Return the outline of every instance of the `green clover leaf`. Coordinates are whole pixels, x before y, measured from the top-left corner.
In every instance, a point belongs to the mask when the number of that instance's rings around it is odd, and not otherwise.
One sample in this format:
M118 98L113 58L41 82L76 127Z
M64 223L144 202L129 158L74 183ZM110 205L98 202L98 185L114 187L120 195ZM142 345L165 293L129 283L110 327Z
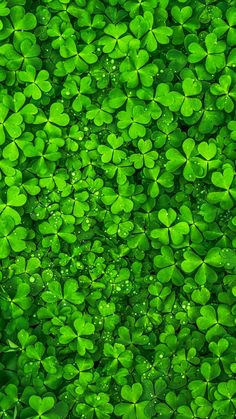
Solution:
M149 56L147 51L141 49L137 52L133 51L130 52L130 56L125 59L121 64L120 68L121 74L121 81L127 82L127 88L134 88L138 85L139 81L143 86L147 87L151 86L153 82L153 78L157 73L158 69L155 64L147 64L149 60Z
M32 395L29 400L30 407L35 411L38 413L38 417L42 417L43 414L51 410L53 407L55 403L54 398L52 397L46 397L42 398L38 396L34 395ZM45 416L43 417L47 417L49 416Z
M190 53L189 58L188 57L190 63L196 63L202 61L205 57L205 65L206 69L210 74L214 74L219 71L224 67L225 63L225 59L224 52L226 48L226 45L224 41L218 41L215 33L211 33L206 36L205 40L206 50L200 45L194 42L189 45L189 49Z
M137 105L130 109L126 111L120 111L117 115L117 116L119 120L117 124L118 128L123 129L129 127L129 134L132 139L136 139L136 138L145 136L146 130L145 126L143 125L147 125L150 121L151 117L148 111L144 110L142 106Z

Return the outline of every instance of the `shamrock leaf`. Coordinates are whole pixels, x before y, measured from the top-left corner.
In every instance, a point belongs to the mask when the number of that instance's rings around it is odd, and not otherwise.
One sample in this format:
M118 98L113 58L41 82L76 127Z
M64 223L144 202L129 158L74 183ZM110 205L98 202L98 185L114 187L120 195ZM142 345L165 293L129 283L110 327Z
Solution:
M26 247L25 240L27 236L27 230L23 227L16 227L15 229L15 224L14 219L10 216L6 215L1 217L0 224L0 241L1 245L0 258L5 259L10 253L12 248L13 252L19 252L23 251Z
M158 69L156 65L151 63L147 64L149 60L149 56L147 51L141 49L137 52L130 52L130 56L123 61L120 66L121 76L121 80L127 83L127 88L134 88L138 85L139 81L143 86L147 87L151 86L153 82L153 78L156 74Z
M235 395L236 391L235 380L230 380L226 382L219 383L216 390L215 395L216 400L215 400L213 405L219 414L224 414L232 415L234 411L235 401Z
M116 371L120 363L123 367L128 368L132 365L133 359L133 355L131 351L125 349L125 346L116 342L114 346L108 343L105 343L104 348L104 355L109 358L112 358L111 364L108 369L116 369Z
M5 142L6 134L7 133L10 137L15 138L19 137L20 136L22 132L21 125L23 121L23 120L22 116L18 113L12 114L8 117L9 110L6 106L2 105L1 107L0 116L0 144L2 144Z
M122 386L121 395L124 400L128 401L128 403L120 403L116 405L114 411L117 416L122 416L123 419L128 419L128 417L137 418L144 418L148 417L148 411L146 410L149 404L149 401L139 401L140 397L141 397L143 392L142 385L139 383L134 383L131 387L127 385Z
M88 110L86 114L86 117L90 120L92 120L93 119L95 124L98 126L102 126L104 124L109 124L111 123L113 119L112 115L101 108L98 107L94 105L91 105Z
M24 283L19 283L13 295L9 296L10 295L5 292L4 291L3 306L4 311L6 314L6 318L11 318L11 317L15 319L22 316L31 306L32 302L32 298L29 296L30 292L30 287L28 284Z
M191 250L184 253L184 260L181 265L182 269L187 273L194 272L198 267L198 270L195 276L195 281L200 285L204 285L206 282L210 274L213 282L217 280L217 275L215 271L210 266L216 267L220 267L223 265L222 261L222 257L220 253L219 248L211 248L208 252L204 260L198 255Z
M155 256L154 260L154 264L158 269L157 277L161 283L169 282L171 279L175 285L183 282L183 277L179 269L177 268L173 252L171 248L167 246L162 246L161 251L161 255L159 255Z
M51 283L50 282L48 287L49 291L42 292L42 296L43 300L49 303L53 303L57 301L66 301L75 305L80 305L84 300L84 295L79 292L77 292L78 288L78 284L75 280L71 279L68 279L65 283L64 287L64 291L62 294L62 290L60 285L61 284L56 281Z
M177 215L175 211L171 207L169 210L161 209L158 213L158 217L161 223L165 225L165 228L159 228L152 230L151 235L152 239L158 239L163 245L168 245L171 239L174 245L181 245L184 240L184 235L189 234L189 225L185 222L180 222L173 225L176 219Z
M24 89L24 93L26 97L31 97L36 100L40 99L42 96L42 92L45 93L49 92L51 89L51 83L48 81L49 77L49 73L45 70L41 70L36 76L36 68L31 65L27 65L25 71L20 71L19 74L19 81L23 83L29 83Z
M221 208L227 209L232 208L235 197L235 188L231 187L234 179L234 171L232 167L228 166L224 169L223 173L217 172L212 173L212 183L217 187L221 189L223 189L223 191L209 192L208 197L209 202L212 203L220 203Z
M151 151L152 149L152 144L150 140L143 141L145 140L141 139L138 142L138 147L141 153L139 154L132 154L130 157L130 161L134 163L134 168L138 169L142 168L144 166L148 168L153 168L155 164L155 160L157 159L158 155L159 154L155 151Z
M137 96L141 99L151 101L148 105L148 110L153 119L159 119L160 116L162 112L160 106L157 104L159 103L165 106L170 106L173 102L173 98L168 85L164 83L160 83L157 87L155 92L154 94L154 90L151 88L143 88L138 90L137 92Z
M224 41L218 41L215 33L211 33L206 36L205 40L206 50L200 45L194 42L189 45L190 54L188 58L190 63L196 63L201 61L206 57L205 64L206 69L210 74L214 74L219 71L224 67L225 63L225 59L224 52L226 48L226 45Z
M125 184L118 188L120 189L119 190L117 194L113 189L108 187L104 187L103 190L102 202L106 205L111 205L111 209L112 213L117 214L123 211L127 213L131 211L133 207L133 203L131 199L130 200L130 196L132 192L132 186L128 184L128 182Z
M117 115L117 116L119 120L117 124L118 128L123 129L129 127L129 134L132 139L133 139L144 136L146 132L146 129L144 125L147 125L150 121L151 118L149 112L144 110L142 106L137 105L133 107L133 108L126 111L120 111Z
M25 194L20 194L20 189L16 186L11 186L7 191L6 198L5 202L1 200L0 203L0 207L1 215L4 219L5 216L10 216L14 221L16 225L20 224L21 220L21 218L19 212L13 208L11 207L19 207L23 206L26 202L27 198Z
M79 416L92 417L93 417L93 412L95 411L96 412L96 416L99 418L109 419L111 417L110 414L112 414L113 410L113 406L109 403L109 397L107 394L100 392L102 393L95 394L91 394L85 397L85 402L87 403L81 403L77 404L76 411L77 412Z
M90 352L93 348L93 342L90 340L84 337L84 336L88 336L93 334L95 329L94 325L92 323L88 322L80 315L74 322L73 324L75 331L69 326L62 326L60 329L60 333L59 342L64 345L69 343L75 340L76 338L77 344L77 350L79 354L80 355L84 355L88 349Z
M184 92L184 96L177 92L173 92L173 101L169 107L171 111L176 111L180 110L183 116L188 117L192 115L194 111L199 111L202 106L201 100L197 98L193 98L192 96L199 95L202 89L201 84L199 81L189 78L185 78L182 84L182 87Z
M126 155L125 151L119 150L118 149L122 146L123 142L123 138L121 137L117 137L113 134L111 134L107 137L107 141L111 147L104 145L99 145L98 150L98 152L102 154L102 162L107 163L111 161L112 160L114 164L119 164L126 156Z
M158 196L160 192L160 188L171 188L173 185L173 180L174 178L172 174L170 173L165 172L161 173L161 168L157 165L150 169L145 168L143 169L144 179L148 183L148 187L147 191L153 199L154 198Z
M198 145L198 150L201 155L207 160L210 160L215 157L217 150L217 148L215 144L213 143L208 143L204 141Z
M30 407L35 411L38 413L39 417L42 417L43 414L51 410L53 407L55 403L53 397L46 397L42 398L38 396L34 395L32 395L29 400Z
M26 31L34 29L36 25L36 20L35 16L31 13L26 13L25 15L25 11L24 7L15 5L17 6L12 7L10 13L10 17L13 24L15 30L21 30Z
M175 148L169 148L166 153L166 157L170 160L166 165L167 171L174 172L185 163L185 166L183 172L184 177L189 181L193 181L197 178L205 177L207 167L204 161L198 157L196 157L194 140L188 137L183 143L182 147L185 154L186 158Z
M148 23L143 16L137 15L130 23L130 28L132 32L138 39L142 38L145 33L147 32L149 27Z
M192 7L188 6L183 7L181 8L177 6L173 6L171 10L171 13L174 19L179 25L173 26L173 44L175 45L179 45L183 43L185 35L185 31L194 33L199 27L200 26L199 22L195 19L193 15L193 11Z
M227 36L226 41L228 45L232 46L236 45L236 31L235 27L236 23L236 11L235 7L228 7L226 11L226 15L225 13L227 24L222 18L218 17L214 18L212 23L213 23L214 30L213 31L219 38L223 35L227 34Z
M217 311L217 315L215 309L209 305L204 306L206 307L202 307L200 311L201 315L197 320L197 324L199 329L203 331L207 331L206 337L208 341L213 336L224 335L225 330L222 326L233 327L234 325L234 320L228 307L223 305L219 305Z
M127 48L126 47L127 44L132 37L130 35L124 36L127 31L127 25L124 23L118 23L116 24L110 23L105 27L104 32L106 35L102 36L99 41L99 45L103 45L103 52L111 55L111 57L115 57L115 55L110 53L114 51L115 53L120 50L122 51Z
M114 88L109 92L108 101L110 107L114 109L118 109L119 108L126 102L127 98L126 94L125 93L122 89L118 88Z
M211 86L210 90L213 95L219 96L216 101L216 105L218 109L223 110L223 109L228 113L232 112L234 108L234 101L236 97L236 89L234 88L230 89L231 83L231 77L228 75L222 75L219 79L219 84L215 83Z
M200 289L194 290L191 296L192 300L198 304L203 305L204 305L209 301L210 297L210 293L208 289L204 287L203 287Z
M168 44L169 42L169 36L170 38L173 33L173 30L169 27L165 26L161 26L153 30L153 32L156 38L158 43L163 44Z
M154 17L151 11L147 10L144 14L144 21L146 22L145 29L148 23L148 31L146 30L144 31L148 33L144 36L144 45L147 49L147 50L151 52L155 51L158 47L158 44L163 45L169 44L170 40L169 39L172 35L174 30L170 27L165 25L165 22L163 21L160 22L160 25L156 26L154 22Z
M56 125L60 126L64 126L68 125L69 121L69 116L65 113L63 113L64 108L63 104L59 103L53 103L50 108L49 122Z
M42 245L46 248L50 247L55 252L59 252L61 244L60 239L68 243L73 243L76 241L76 237L73 233L74 228L72 224L63 224L63 219L56 214L54 214L50 217L48 222L44 222L39 225L39 230L42 235L47 237L42 238Z

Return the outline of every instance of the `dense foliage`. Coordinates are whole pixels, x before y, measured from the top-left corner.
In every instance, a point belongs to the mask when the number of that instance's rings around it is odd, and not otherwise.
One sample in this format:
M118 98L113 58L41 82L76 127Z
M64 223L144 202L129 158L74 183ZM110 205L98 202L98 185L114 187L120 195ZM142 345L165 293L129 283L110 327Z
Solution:
M235 105L236 99L236 2L226 0L0 0L0 260L1 266L0 321L1 337L0 382L0 417L8 419L38 418L51 419L79 418L168 419L230 419L236 417L236 338L235 334L236 292L236 177L235 173L236 137Z

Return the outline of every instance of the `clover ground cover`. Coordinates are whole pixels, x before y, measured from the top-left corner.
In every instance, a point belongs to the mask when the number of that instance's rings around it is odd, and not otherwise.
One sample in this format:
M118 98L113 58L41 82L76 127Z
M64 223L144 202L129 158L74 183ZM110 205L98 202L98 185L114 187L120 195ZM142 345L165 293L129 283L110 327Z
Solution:
M236 415L236 340L235 336L236 290L236 179L235 175L236 141L235 103L236 99L236 1L192 0L0 0L0 311L1 354L0 361L0 418L89 419L155 419L233 419Z

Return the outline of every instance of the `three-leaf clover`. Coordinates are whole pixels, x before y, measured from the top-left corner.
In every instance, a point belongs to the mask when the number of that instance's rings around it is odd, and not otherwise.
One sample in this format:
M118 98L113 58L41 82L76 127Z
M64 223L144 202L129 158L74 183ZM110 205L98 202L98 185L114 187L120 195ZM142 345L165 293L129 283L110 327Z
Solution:
M60 329L60 333L59 342L64 345L65 345L76 340L76 347L78 352L81 356L85 355L86 351L91 351L93 348L93 342L89 339L84 336L89 336L94 334L95 328L93 324L88 321L87 322L81 313L80 315L73 323L73 329L69 326L62 326Z
M99 145L98 150L98 151L102 156L101 160L105 163L109 163L111 161L115 164L119 164L126 156L126 152L122 150L119 150L123 143L123 138L121 137L116 137L115 134L111 134L107 137L107 141L109 145L110 146L104 145Z
M207 197L210 203L217 204L219 203L223 209L229 209L233 207L236 196L236 190L233 185L234 178L235 172L231 165L229 165L224 168L223 173L217 172L212 173L212 182L217 188L224 189L221 191L209 192Z
M121 76L121 80L127 83L127 88L134 88L138 86L139 82L144 86L147 87L151 86L153 82L153 78L157 73L158 69L156 65L151 63L147 64L149 60L149 54L144 50L142 49L138 51L131 51L128 57L122 62L120 66Z
M59 282L55 281L49 283L48 287L48 291L44 291L42 294L42 298L45 302L50 303L54 303L59 301L64 302L62 303L68 302L75 305L79 305L83 303L84 299L84 295L82 293L78 292L78 282L73 279L69 279L65 282L63 291L62 293L62 288Z
M200 110L202 106L201 99L192 97L200 94L202 89L201 82L190 78L186 78L182 83L182 87L184 92L184 98L180 93L176 92L172 92L173 98L173 104L170 104L169 109L175 112L180 109L183 116L187 117L191 116L195 112Z
M135 139L139 137L144 137L146 133L146 129L145 126L149 123L151 118L150 113L141 106L137 105L124 111L120 111L117 115L117 116L119 120L117 124L118 128L123 129L129 127L128 131L131 138Z
M126 401L121 403L117 404L114 411L117 416L122 416L123 419L128 419L130 418L135 419L148 418L148 413L146 413L146 409L149 404L149 401L139 401L142 395L143 391L142 385L139 383L133 383L132 387L128 385L124 385L121 390L122 399Z
M159 239L162 244L167 245L172 241L174 245L180 245L184 240L184 236L189 233L189 225L185 222L179 222L175 224L174 223L177 217L177 213L171 208L167 210L163 208L158 213L158 217L160 221L165 227L158 228L151 230L151 237L154 239Z
M183 143L182 147L186 157L181 154L178 149L174 148L169 148L166 153L166 156L169 161L168 161L166 166L167 170L171 172L175 172L179 168L185 164L183 174L186 180L193 182L196 178L200 178L205 176L207 168L206 164L203 160L196 156L196 152L194 140L188 137Z
M133 162L135 168L138 169L142 168L143 166L149 168L149 169L153 168L158 157L158 153L156 151L152 150L152 143L150 140L146 140L140 139L138 142L138 148L140 152L141 153L136 153L131 155L130 157L130 161Z
M27 85L24 89L24 93L26 97L31 97L36 100L41 98L43 93L41 92L46 93L50 91L52 87L51 84L48 79L49 79L49 75L48 71L44 70L39 71L38 75L36 72L36 68L31 65L28 66L27 65L25 71L20 71L19 74L19 81L23 83L27 83Z
M221 75L219 79L219 83L215 83L211 86L210 90L213 95L218 96L219 96L216 101L216 105L218 109L223 110L224 110L228 113L232 112L234 108L234 102L236 98L236 89L234 86L231 90L230 88L232 81L230 76L228 75Z
M76 236L73 234L74 228L73 224L69 224L63 223L63 219L59 215L55 213L49 217L48 221L44 221L39 225L39 229L40 233L44 236L42 242L43 247L48 248L50 247L55 253L59 252L61 244L60 239L68 243L74 243L76 240Z
M50 418L50 414L49 417L46 413L46 415L43 414L49 411L53 408L55 403L54 398L50 396L41 398L41 397L36 395L32 395L29 400L29 403L30 407L38 414L33 418Z
M22 130L21 126L23 121L23 116L18 113L11 114L8 116L9 112L8 108L2 104L1 106L0 117L0 144L2 144L5 142L6 134L13 138L16 138L20 136L22 132Z
M109 397L106 393L100 392L98 394L94 394L86 395L85 400L86 403L78 403L76 407L76 411L79 416L82 417L93 418L95 417L99 419L108 419L110 418L113 411L113 406L109 402Z
M224 53L226 48L226 45L224 41L218 41L215 33L208 33L205 39L206 50L199 44L195 42L191 43L188 48L189 48L190 54L188 58L189 62L194 64L200 62L205 58L205 65L206 69L210 74L214 74L223 69L225 65L225 57Z
M4 215L6 216L1 216L0 223L0 244L1 242L0 250L0 258L3 259L8 257L11 251L11 249L15 252L22 252L26 248L26 244L25 240L27 237L27 231L24 227L20 226L15 228L15 222L13 218L8 215Z

